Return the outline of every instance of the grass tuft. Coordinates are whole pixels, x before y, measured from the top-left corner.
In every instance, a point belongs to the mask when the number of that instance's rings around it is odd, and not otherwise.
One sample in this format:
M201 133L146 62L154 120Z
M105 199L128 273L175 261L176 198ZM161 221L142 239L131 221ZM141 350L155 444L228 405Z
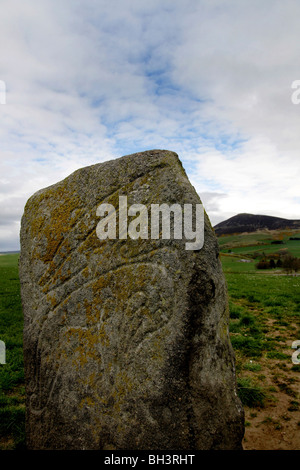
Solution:
M249 408L258 407L265 407L266 393L261 387L256 385L252 383L251 379L247 377L243 378L239 378L237 382L238 390L238 394L244 406L248 406Z

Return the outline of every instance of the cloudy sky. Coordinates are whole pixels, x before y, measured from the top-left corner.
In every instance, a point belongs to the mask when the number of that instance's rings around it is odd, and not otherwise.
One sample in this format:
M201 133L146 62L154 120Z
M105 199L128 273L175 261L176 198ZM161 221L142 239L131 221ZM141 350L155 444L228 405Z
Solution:
M27 199L37 190L59 181L78 168L139 151L160 148L177 151L189 177L199 194L213 225L240 212L273 215L289 218L300 218L300 106L294 98L297 91L291 84L300 78L300 35L299 30L300 0L92 0L1 0L0 39L0 251L19 249L20 220Z

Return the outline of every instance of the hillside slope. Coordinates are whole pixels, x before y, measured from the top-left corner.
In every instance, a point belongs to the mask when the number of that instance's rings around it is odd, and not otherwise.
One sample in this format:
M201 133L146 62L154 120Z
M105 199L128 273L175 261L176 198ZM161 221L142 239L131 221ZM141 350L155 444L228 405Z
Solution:
M256 215L243 213L232 217L226 220L221 222L214 227L215 232L219 236L225 234L230 234L248 232L253 232L264 229L273 230L296 229L300 229L300 220L293 220L282 218L264 215Z

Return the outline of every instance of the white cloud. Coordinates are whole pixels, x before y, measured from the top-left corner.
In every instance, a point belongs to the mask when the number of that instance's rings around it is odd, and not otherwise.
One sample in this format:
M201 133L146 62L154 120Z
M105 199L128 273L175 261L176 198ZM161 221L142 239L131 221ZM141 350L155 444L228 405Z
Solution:
M0 251L18 241L17 229L26 199L36 190L58 181L80 167L126 154L151 148L169 148L179 154L190 178L201 196L213 224L239 212L262 213L300 219L299 188L300 107L291 103L292 82L300 78L298 28L300 4L292 0L284 2L265 0L246 2L211 0L147 0L93 0L70 2L54 0L3 0L1 6L0 29L0 44L5 45L0 57L0 79L6 83L6 105L0 105L0 226Z

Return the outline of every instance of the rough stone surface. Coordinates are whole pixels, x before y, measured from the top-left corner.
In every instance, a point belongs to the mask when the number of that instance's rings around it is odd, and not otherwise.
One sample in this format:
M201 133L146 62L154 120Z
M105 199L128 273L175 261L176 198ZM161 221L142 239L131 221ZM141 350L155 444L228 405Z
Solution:
M199 251L186 251L185 240L99 240L95 230L100 218L96 216L96 208L105 201L117 208L119 194L128 196L128 204L202 203L189 181L176 154L170 151L152 150L80 169L62 181L34 194L26 204L21 226L20 278L24 317L24 357L27 400L26 409L27 444L29 449L136 449L153 450L240 449L244 430L243 410L236 393L234 358L228 331L228 303L226 285L218 255L217 240L205 213L205 246Z

